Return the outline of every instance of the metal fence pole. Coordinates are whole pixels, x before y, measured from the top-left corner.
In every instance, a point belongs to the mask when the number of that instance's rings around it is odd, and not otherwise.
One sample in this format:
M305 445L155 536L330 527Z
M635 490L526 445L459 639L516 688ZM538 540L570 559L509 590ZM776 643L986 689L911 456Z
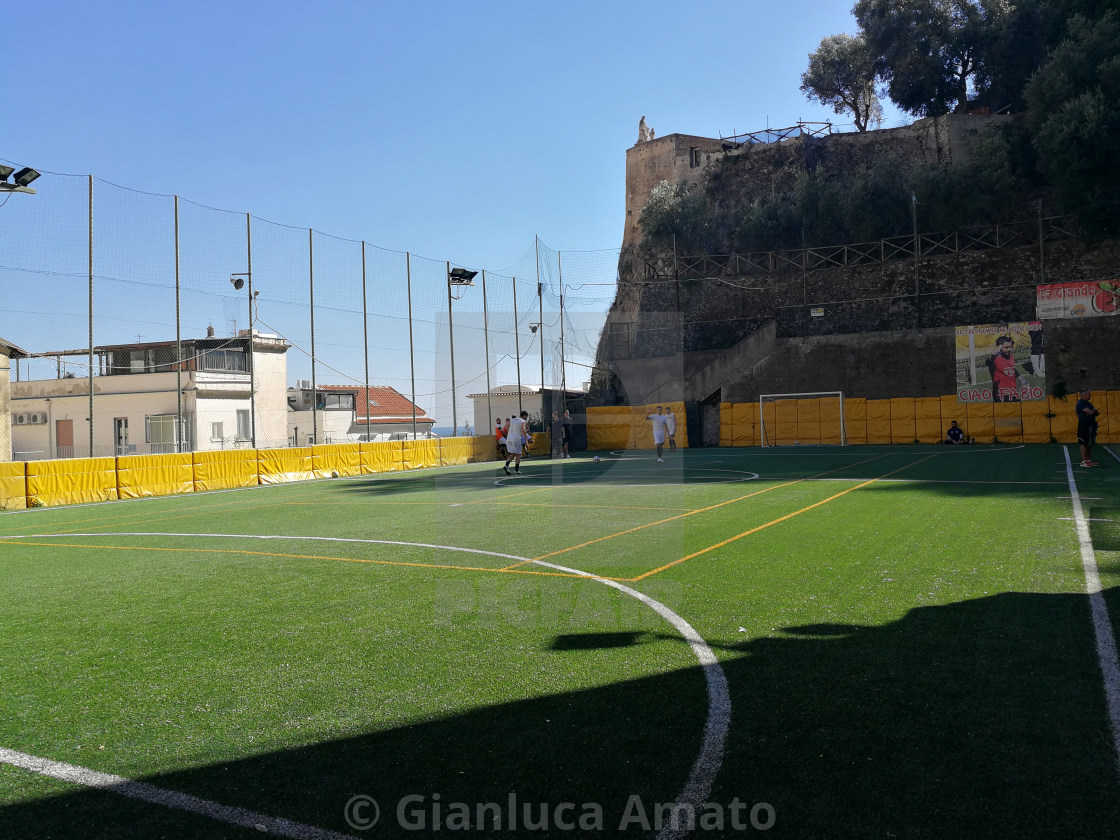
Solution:
M411 287L411 262L410 253L406 251L406 267L408 310L410 358L411 393L413 438L416 439L417 429L416 381L415 373L412 300Z
M177 411L175 440L176 438L176 453L182 453L183 438L182 370L181 321L181 281L180 258L179 197L175 194L174 199L175 274L176 343L176 391Z
M94 293L94 267L93 236L94 232L93 219L93 177L91 173L88 182L88 344L88 373L89 379L88 386L88 430L89 456L94 458Z
M365 367L364 382L365 392L364 396L366 419L366 441L370 442L369 382L368 328L367 289L366 249L364 239L361 243L362 261L362 290L363 312L363 343ZM357 416L355 413L355 421Z
M487 410L487 428L489 428L489 419L493 417L491 401L491 387L489 353L488 320L486 277L486 271L482 270L481 274L482 278L482 289L484 309L484 346L486 370ZM482 430L476 430L476 434L480 434Z
M566 410L566 374L565 351L564 314L564 289L562 273L562 254L558 251L558 277L560 292L560 350L561 374L560 378L561 398L561 410ZM677 289L678 297L678 317L680 316L679 295L679 282Z
M252 261L251 228L251 214L246 213L247 257L248 311L250 394L250 438L251 448L257 448L256 429L255 390L256 381L255 376L255 342L253 334L253 316Z
M313 229L309 228L309 272L310 294L310 331L311 353L311 374L313 417L313 427L312 444L318 444L318 408L316 370L314 286Z
M516 276L512 280L514 312L514 326L516 363L517 377L518 409L519 414L523 409L522 407L520 359L519 341L518 318L517 296L516 291Z

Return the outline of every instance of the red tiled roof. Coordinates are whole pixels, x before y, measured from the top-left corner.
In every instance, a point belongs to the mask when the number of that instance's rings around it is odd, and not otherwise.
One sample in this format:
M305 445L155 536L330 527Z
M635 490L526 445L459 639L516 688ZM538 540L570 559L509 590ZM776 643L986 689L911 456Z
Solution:
M372 386L367 390L361 386L317 385L317 390L355 393L356 416L354 421L360 424L366 422L367 412L371 423L411 421L413 414L413 402L390 386ZM416 418L418 422L434 423L433 419L427 418L423 410L416 406ZM374 401L378 405L369 405Z

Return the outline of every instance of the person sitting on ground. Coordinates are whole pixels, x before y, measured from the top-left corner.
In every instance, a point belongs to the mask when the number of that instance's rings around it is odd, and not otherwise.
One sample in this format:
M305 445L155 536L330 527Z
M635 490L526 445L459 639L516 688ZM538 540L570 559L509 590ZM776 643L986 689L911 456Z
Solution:
M963 431L958 425L957 421L953 420L947 432L944 441L945 444L965 444L969 442Z

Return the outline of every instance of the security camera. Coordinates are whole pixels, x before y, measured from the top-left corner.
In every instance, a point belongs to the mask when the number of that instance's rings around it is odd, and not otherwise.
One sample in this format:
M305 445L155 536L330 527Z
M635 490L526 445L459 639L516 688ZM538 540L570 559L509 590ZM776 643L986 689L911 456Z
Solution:
M245 282L243 278L239 277L232 277L229 279L235 290L241 290L244 286Z

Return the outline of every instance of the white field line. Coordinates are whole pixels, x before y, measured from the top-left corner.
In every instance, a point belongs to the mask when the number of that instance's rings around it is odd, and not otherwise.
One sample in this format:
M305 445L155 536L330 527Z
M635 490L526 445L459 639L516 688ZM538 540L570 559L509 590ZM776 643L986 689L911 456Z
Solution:
M568 573L584 576L616 589L646 604L677 630L688 643L702 666L707 685L709 705L700 753L693 765L688 778L670 813L682 813L682 806L691 806L693 813L700 812L710 793L716 776L721 766L731 717L731 704L726 676L716 656L707 643L687 621L663 604L636 590L616 581L608 580L580 570L542 561L531 561L535 564ZM685 836L690 832L689 828L674 826L671 819L657 836L657 840L674 840Z
M691 805L697 813L706 801L722 763L731 714L731 704L726 676L712 649L688 622L664 604L628 586L584 571L523 557L462 547L393 541L340 538L260 535L119 533L32 535L38 537L61 536L161 536L311 540L412 546L490 555L538 565L577 575L613 588L638 600L655 611L682 635L702 666L708 690L708 712L700 751L675 805ZM335 840L348 837L330 831L259 814L112 775L28 755L0 747L0 761L45 775L163 805L202 814L227 823L249 827L263 826L266 831L286 837ZM676 840L690 834L691 828L674 826L671 821L657 836L657 840Z
M694 475L699 472L722 472L737 473L744 477L739 478L673 482L655 481L639 483L617 483L611 479L609 486L613 488L620 487L687 487L717 485L752 481L760 478L758 473L741 470L713 469L700 468L699 470L690 471L689 475ZM502 487L509 481L540 479L548 481L552 479L551 475L544 473L527 473L522 475L500 478L494 481L495 486ZM628 472L620 474L615 471L605 472L602 475L606 478L622 477L631 478L648 475L652 478L665 474L663 470L651 470ZM579 489L588 486L586 481L563 483L554 485L554 489Z
M307 840L352 840L351 836L240 808L228 806L183 793L161 788L115 775L34 756L0 747L0 762L43 775L75 784L99 789L170 808L196 813L222 822L279 836Z
M1086 590L1089 598L1099 662L1103 677L1107 706L1111 724L1114 751L1118 769L1120 769L1120 668L1115 637L1108 613L1107 605L1102 593L1099 573L1087 523L1078 493L1068 449L1063 446L1076 529L1086 580Z
M1107 452L1115 459L1120 463L1120 456L1108 446L1104 445L1102 448Z
M141 532L127 532L107 531L99 533L70 533L15 535L0 535L0 539L59 538L70 537L160 537L207 538L307 541L391 545L455 551L492 556L522 562L527 558L514 555L479 549L412 542L385 540L311 536L198 533Z

